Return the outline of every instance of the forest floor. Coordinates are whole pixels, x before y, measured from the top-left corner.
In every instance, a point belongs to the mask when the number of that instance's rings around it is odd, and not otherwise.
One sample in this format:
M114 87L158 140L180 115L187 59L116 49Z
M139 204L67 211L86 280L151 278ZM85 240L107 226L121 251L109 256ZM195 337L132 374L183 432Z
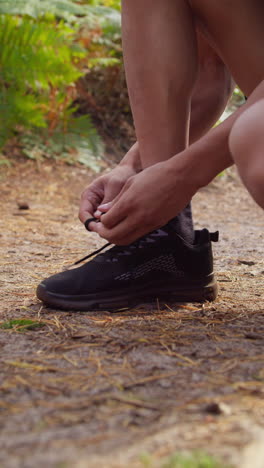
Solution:
M261 450L254 450L254 456L259 456L264 445L263 427L264 423L264 304L264 260L263 256L264 224L263 213L248 196L232 169L196 195L193 205L197 228L208 227L211 231L220 230L220 243L214 244L215 266L220 288L219 296L214 303L198 304L149 305L117 313L104 311L91 313L65 312L47 309L35 298L35 288L42 278L59 271L101 245L103 241L86 231L77 219L80 192L94 175L86 169L47 162L20 161L10 168L1 168L1 212L0 249L1 253L0 378L0 467L55 468L132 467L163 467L165 458L176 452L201 450L223 460L223 466L246 467L244 446L262 438ZM251 468L264 467L256 461L252 459ZM33 324L23 326L21 319L33 320Z

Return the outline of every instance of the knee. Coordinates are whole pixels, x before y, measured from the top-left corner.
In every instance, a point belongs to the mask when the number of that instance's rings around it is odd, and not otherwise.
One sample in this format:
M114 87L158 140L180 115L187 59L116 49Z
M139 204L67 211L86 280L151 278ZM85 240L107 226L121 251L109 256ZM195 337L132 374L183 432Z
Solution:
M244 111L236 121L231 130L229 137L229 147L234 161L241 170L246 170L259 164L263 167L264 141L264 99L262 99Z
M259 171L259 166L257 165L252 167L250 167L243 175L241 172L241 178L249 192L257 204L263 208L264 210L264 173L263 169Z
M229 140L229 145L230 151L242 180L255 200L264 208L264 123L264 99L249 107L237 120L230 133Z

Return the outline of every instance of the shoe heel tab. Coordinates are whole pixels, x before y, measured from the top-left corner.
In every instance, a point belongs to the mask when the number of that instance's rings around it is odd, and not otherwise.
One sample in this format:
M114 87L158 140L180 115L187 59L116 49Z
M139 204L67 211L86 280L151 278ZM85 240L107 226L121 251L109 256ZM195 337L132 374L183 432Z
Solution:
M210 233L210 240L213 242L218 242L219 240L219 231L215 231L217 232Z
M218 231L211 233L205 228L204 229L195 231L195 243L197 244L202 243L218 242L219 238L219 231Z

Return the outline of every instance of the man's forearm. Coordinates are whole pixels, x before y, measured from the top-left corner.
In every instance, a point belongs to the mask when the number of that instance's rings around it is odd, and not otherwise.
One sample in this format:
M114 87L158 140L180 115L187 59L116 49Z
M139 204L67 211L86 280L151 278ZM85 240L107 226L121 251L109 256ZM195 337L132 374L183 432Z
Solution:
M221 124L211 130L203 137L181 153L182 159L181 165L182 167L182 174L186 176L186 182L190 178L198 188L205 186L217 175L225 169L233 164L233 160L229 148L229 138L230 132L235 122L240 115L254 103L264 98L264 80L259 85L253 92L245 104ZM179 155L175 155L167 164L171 164L171 169L178 170L179 164Z
M187 149L184 155L186 156L186 163L188 168L188 172L191 171L189 176L196 179L195 183L198 188L206 186L220 173L225 169L233 164L233 162L228 143L229 135L235 119L231 117L217 127L211 130L203 137Z
M246 109L259 100L264 98L264 81L262 81L250 96L246 103L231 116L218 126L212 129L205 135L187 149L165 162L172 171L179 171L179 155L184 158L181 163L183 176L185 172L186 180L190 179L196 179L195 183L198 188L205 186L217 175L225 169L233 164L233 160L229 149L229 145L228 141L230 132L236 120ZM121 161L120 165L131 165L137 174L142 170L138 142L136 142Z

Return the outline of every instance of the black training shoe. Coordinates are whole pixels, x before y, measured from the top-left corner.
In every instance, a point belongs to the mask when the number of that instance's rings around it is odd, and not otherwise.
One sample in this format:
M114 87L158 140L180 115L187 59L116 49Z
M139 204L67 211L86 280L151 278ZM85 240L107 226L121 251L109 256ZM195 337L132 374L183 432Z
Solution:
M164 228L154 231L133 243L127 246L115 246L97 256L82 266L56 274L44 280L37 288L37 297L50 307L66 310L77 310L81 311L98 310L116 310L154 301L158 299L162 301L173 302L201 302L214 300L217 295L217 284L214 278L211 241L218 241L218 233L210 234L207 230L195 231L195 241L193 245L187 243L167 224Z

